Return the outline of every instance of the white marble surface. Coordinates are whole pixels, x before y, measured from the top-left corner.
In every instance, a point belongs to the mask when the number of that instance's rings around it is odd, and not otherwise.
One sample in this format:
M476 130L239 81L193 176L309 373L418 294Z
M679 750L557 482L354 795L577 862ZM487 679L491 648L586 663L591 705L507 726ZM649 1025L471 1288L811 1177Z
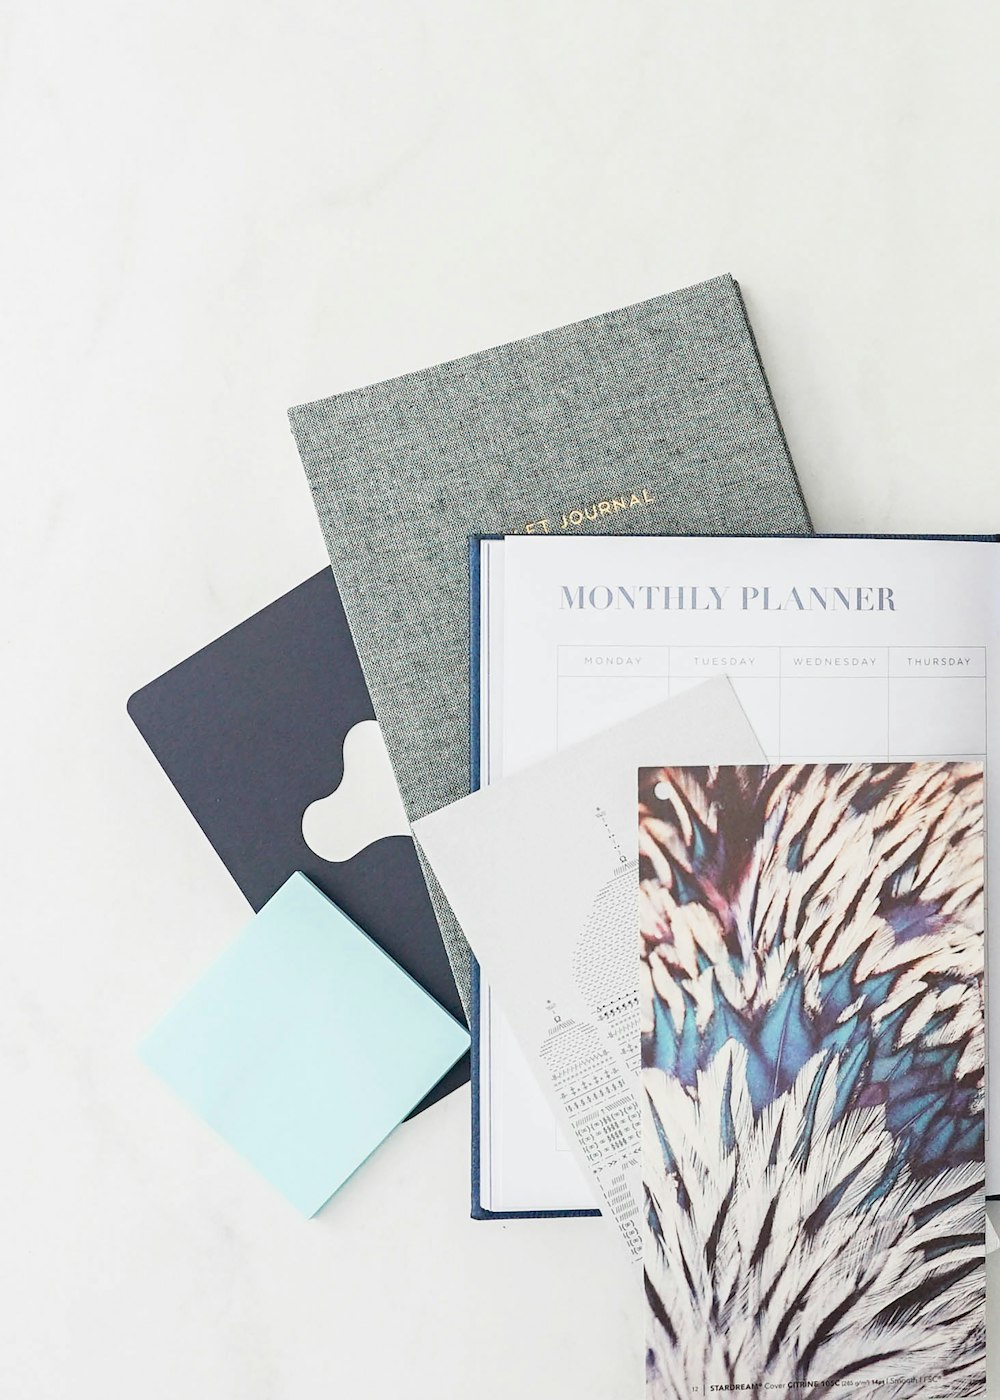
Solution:
M285 421L285 406L610 308L730 269L741 280L817 526L837 530L996 530L1000 525L995 422L1000 346L998 7L926 0L801 0L460 2L8 0L0 11L1 456L4 494L2 659L4 913L0 983L0 1332L0 1396L28 1400L318 1400L338 1396L502 1400L628 1400L634 1323L618 1299L599 1221L475 1225L467 1219L467 1095L462 1093L398 1132L315 1223L303 1222L139 1066L135 1042L239 927L246 907L132 731L123 708L129 691L320 567L324 550Z

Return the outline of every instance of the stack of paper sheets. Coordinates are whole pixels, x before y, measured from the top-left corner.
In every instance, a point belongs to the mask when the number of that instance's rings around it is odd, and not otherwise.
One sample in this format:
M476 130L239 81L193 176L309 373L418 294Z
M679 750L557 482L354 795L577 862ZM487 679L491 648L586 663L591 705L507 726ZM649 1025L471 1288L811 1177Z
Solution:
M564 1205L577 1206L582 1178L647 1278L650 1395L683 1395L707 1384L831 1384L859 1343L871 1351L859 1383L903 1388L937 1377L973 1386L981 1373L984 1330L984 1175L995 1186L998 1155L984 1163L984 809L998 798L982 772L993 723L986 688L997 685L997 546L962 540L511 539L483 543L480 562L481 770L490 787L417 823L416 833L481 963L479 1185L502 1210L507 1176L523 1189L526 1158L545 1162L553 1137L530 1144L509 1105L518 1074L505 1028L510 1027L574 1154ZM801 1286L814 1266L825 1278L808 1308L843 1308L844 1323L802 1360L809 1327L769 1336L766 1314L781 1258ZM861 1267L880 1306L853 1298ZM720 1312L720 1288L741 1303ZM738 1335L741 1364L725 1360ZM691 1297L675 1296L687 1269Z

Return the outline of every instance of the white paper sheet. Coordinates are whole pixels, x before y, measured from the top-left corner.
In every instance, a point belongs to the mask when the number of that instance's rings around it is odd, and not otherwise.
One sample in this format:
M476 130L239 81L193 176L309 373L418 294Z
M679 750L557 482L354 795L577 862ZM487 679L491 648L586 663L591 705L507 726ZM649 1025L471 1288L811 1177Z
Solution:
M415 831L478 959L482 964L584 1171L594 1182L597 1200L634 1261L642 1255L637 1221L640 1204L638 1077L636 802L637 769L645 763L759 763L764 755L728 680L718 677L415 823Z

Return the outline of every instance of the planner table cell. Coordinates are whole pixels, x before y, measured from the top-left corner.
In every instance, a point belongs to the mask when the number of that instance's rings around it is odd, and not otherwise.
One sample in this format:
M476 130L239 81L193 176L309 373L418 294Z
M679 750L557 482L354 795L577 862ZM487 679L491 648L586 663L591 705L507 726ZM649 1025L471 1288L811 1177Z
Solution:
M666 700L670 694L670 682L665 674L614 678L599 673L595 676L562 676L558 677L557 740L560 748L581 740Z
M958 674L917 674L889 679L889 751L892 756L926 755L964 757L985 754L987 741L986 680L981 676Z
M890 649L889 674L895 678L921 677L948 678L960 677L981 678L986 675L986 650L981 647L959 648L938 648L920 647L908 648L894 647Z
M557 663L559 677L603 678L616 677L642 678L647 677L667 677L670 669L670 648L663 646L605 646L559 645Z
M776 756L780 750L780 688L782 683L776 674L747 675L735 671L727 674L733 689L765 753ZM673 696L703 684L705 676L681 676L673 675L670 680L670 695Z
M884 677L888 675L889 651L888 647L789 647L781 647L781 677L835 679Z
M717 675L728 675L731 679L776 677L779 673L779 647L747 647L722 645L695 647L687 646L670 648L671 677L690 677L705 678Z
M888 749L888 682L884 672L875 676L807 674L781 679L780 751L785 758L873 758L886 756Z

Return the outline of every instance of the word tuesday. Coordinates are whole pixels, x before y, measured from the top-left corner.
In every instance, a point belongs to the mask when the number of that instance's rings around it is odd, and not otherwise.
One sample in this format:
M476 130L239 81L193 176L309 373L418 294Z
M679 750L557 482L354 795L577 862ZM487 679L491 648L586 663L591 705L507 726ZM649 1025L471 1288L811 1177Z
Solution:
M870 612L895 611L893 588L880 586L811 587L780 589L769 586L731 586L611 585L561 585L560 610L664 610L707 611L734 608L744 611L775 612L779 611Z

